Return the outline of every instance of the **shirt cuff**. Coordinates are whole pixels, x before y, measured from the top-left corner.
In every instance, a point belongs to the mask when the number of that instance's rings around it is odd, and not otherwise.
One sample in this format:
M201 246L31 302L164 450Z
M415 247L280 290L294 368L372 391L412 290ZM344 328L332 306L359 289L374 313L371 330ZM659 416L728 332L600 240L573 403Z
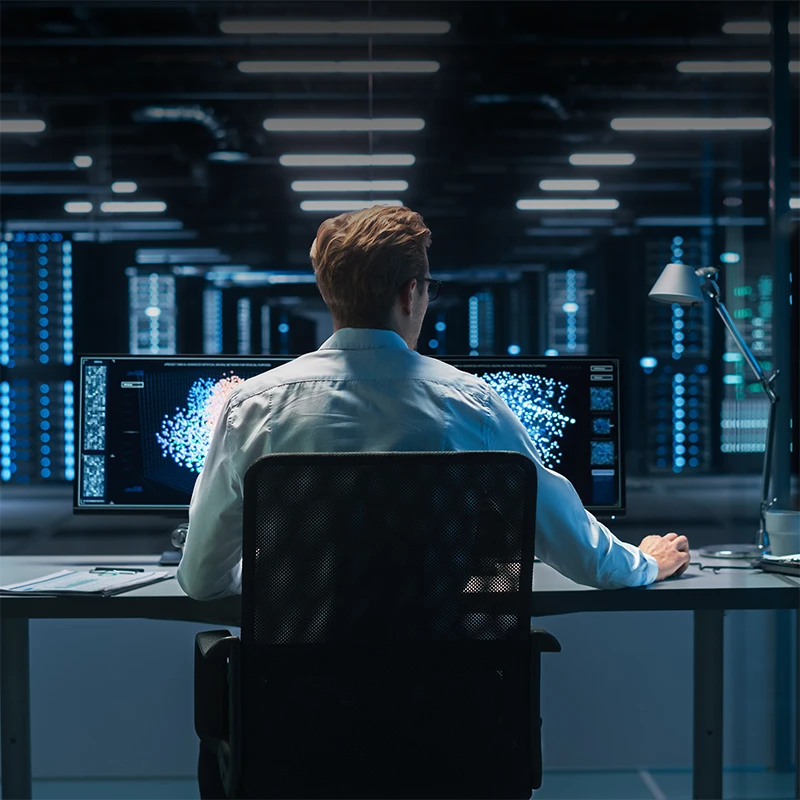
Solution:
M656 582L658 575L658 563L654 557L645 553L641 553L647 562L647 569L645 585L649 585Z

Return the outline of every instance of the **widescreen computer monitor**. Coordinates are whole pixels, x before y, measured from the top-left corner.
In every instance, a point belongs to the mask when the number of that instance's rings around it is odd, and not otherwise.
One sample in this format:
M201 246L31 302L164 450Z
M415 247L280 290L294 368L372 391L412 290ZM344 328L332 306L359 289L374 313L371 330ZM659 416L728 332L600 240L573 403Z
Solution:
M74 509L80 511L182 513L188 509L194 484L203 465L214 426L229 393L242 381L292 360L288 357L101 356L80 358L77 452ZM463 357L444 360L490 383L517 415L534 441L545 464L570 478L586 508L603 516L624 514L624 476L621 444L619 362L611 358L493 358Z

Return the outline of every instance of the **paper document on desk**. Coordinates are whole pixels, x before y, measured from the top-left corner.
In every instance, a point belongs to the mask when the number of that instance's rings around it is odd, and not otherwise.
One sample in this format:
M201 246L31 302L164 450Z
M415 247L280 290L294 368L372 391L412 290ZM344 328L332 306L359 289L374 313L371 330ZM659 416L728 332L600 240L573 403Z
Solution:
M62 594L87 594L108 596L169 578L169 571L163 570L132 573L118 572L114 570L93 572L85 571L64 570L35 579L0 587L0 592L13 595L26 594L41 594L45 595Z

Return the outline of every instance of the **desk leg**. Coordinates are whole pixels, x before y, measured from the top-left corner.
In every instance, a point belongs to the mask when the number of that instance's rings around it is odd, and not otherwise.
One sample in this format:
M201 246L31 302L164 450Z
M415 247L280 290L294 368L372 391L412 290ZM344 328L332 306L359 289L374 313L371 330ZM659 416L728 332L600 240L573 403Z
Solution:
M694 732L693 755L693 799L698 800L721 800L722 796L723 680L723 632L724 610L694 610Z
M795 797L800 799L800 755L797 750L800 750L800 609L790 612L795 623L793 635L794 644L795 690L795 750L794 757L795 779Z
M29 660L29 619L4 619L0 629L0 716L2 731L1 757L2 765L2 795L5 800L28 800L32 797L31 774L30 707Z

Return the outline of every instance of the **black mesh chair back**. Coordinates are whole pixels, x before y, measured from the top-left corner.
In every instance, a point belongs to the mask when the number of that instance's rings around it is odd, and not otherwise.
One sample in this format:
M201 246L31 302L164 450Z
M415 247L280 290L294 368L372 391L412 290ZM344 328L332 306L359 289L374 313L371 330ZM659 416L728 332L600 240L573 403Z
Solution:
M242 786L247 797L530 797L531 785L531 671L530 616L537 483L534 463L518 453L466 452L454 453L271 454L254 463L245 477L241 654Z

